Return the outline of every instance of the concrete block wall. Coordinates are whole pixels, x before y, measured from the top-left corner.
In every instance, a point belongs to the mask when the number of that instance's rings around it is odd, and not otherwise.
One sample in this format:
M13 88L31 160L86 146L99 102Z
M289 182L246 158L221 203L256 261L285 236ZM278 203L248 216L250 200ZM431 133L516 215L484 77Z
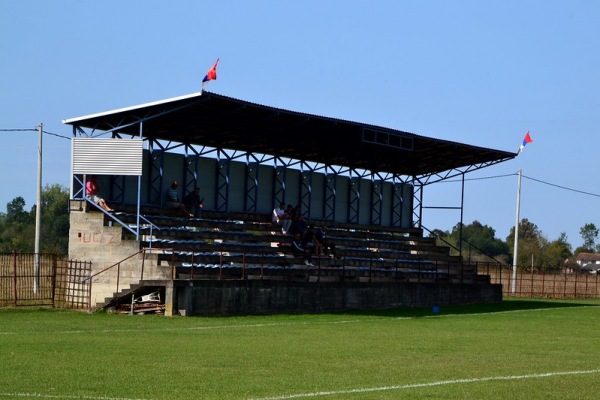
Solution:
M140 243L135 240L123 240L123 229L119 224L113 223L112 226L105 225L105 214L95 209L84 201L80 200L71 200L69 243L69 259L92 262L92 275L97 273L131 256L140 250ZM143 254L140 254L121 263L119 267L114 267L93 278L92 283L91 301L92 309L98 303L104 302L106 297L111 297L116 292L138 283L141 277ZM146 256L144 263L144 279L165 279L170 278L170 268L157 268L157 255ZM117 288L117 279L119 283Z
M392 307L423 307L457 305L481 303L498 303L502 301L502 286L489 284L407 283L382 282L378 283L346 282L287 282L267 280L245 280L199 281L175 281L177 297L177 310L180 314L188 316L196 315L207 316L265 314L284 313L314 313L353 310L384 309Z

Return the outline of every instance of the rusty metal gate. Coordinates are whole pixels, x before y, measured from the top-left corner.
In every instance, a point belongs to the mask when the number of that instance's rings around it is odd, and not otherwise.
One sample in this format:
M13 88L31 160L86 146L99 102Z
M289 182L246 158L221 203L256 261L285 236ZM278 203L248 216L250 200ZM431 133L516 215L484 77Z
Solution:
M91 269L91 262L61 259L52 254L38 254L29 253L23 254L11 253L0 254L0 306L49 306L63 308L88 309L90 302L90 284L82 281L84 277L89 276Z

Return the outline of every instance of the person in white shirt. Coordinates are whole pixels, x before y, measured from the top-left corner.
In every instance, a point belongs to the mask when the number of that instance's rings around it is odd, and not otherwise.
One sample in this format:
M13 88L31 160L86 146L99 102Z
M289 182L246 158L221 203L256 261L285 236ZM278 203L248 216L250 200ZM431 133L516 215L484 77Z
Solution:
M291 224L291 219L289 214L286 210L286 203L280 203L279 207L274 208L272 215L272 220L274 224L281 226L282 232L283 234L287 234L287 230L288 231Z

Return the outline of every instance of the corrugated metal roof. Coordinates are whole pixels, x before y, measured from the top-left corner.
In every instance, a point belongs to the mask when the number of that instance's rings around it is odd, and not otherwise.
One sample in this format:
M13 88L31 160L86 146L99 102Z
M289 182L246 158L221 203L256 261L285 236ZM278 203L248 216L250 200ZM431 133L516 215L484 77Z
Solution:
M252 152L379 172L384 172L410 176L422 176L475 165L498 162L514 158L516 153L502 151L437 139L379 126L314 115L261 105L208 92L187 95L120 109L64 120L63 123L93 130L117 132L134 136L139 135L139 123L143 121L143 135L148 138Z

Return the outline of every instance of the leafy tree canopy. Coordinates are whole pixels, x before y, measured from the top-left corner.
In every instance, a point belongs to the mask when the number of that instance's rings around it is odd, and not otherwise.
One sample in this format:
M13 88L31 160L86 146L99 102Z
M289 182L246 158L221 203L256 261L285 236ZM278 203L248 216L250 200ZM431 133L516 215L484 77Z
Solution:
M60 256L65 256L68 252L69 217L68 210L69 191L61 185L54 184L45 186L42 190L41 196L42 204L41 227L41 251L47 253L54 253ZM30 253L34 252L35 242L35 230L36 206L32 207L28 212L25 208L26 204L24 199L20 196L7 203L7 213L0 213L0 252L5 253L9 252Z
M583 240L582 246L578 249L577 253L582 252L594 252L596 245L595 243L597 238L598 238L599 232L598 228L592 223L586 223L580 230L580 234Z
M502 240L495 237L495 230L489 226L481 224L479 221L475 220L470 225L463 225L459 224L455 225L450 235L455 243L459 243L461 236L461 225L462 227L462 231L463 249L467 248L474 250L478 253L493 257L507 254L508 250L507 245Z

